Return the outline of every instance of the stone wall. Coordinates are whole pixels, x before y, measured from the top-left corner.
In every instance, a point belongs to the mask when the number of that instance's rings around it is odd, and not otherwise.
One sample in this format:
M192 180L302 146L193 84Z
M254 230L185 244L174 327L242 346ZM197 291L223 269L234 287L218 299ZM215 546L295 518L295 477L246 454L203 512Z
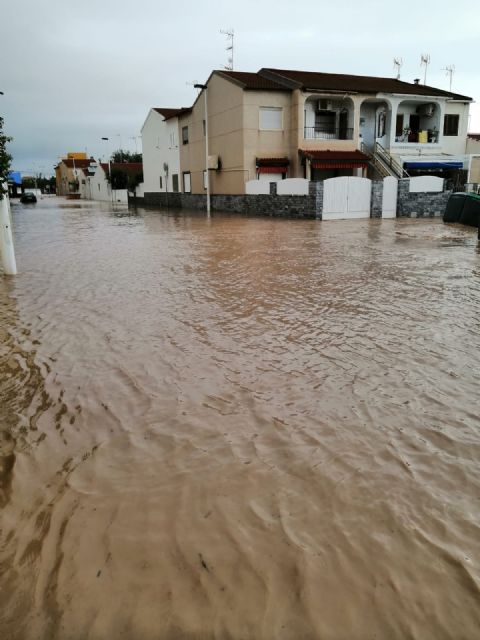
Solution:
M371 201L370 208L371 214L371 218L382 218L383 192L383 179L378 181L372 181Z
M275 217L304 218L316 218L317 192L319 183L309 183L309 196L301 195L287 195L277 196L276 191L276 183L270 183L270 194L230 195L223 195L219 194L211 195L211 210ZM206 209L206 195L168 193L168 207L204 210ZM147 205L167 207L167 195L163 193L150 193L146 192L143 201L137 198L137 205ZM324 190L322 184L320 190Z
M324 182L309 182L309 195L277 195L276 182L271 182L269 194L224 195L216 194L211 196L211 210L253 215L276 217L322 219ZM398 180L397 217L430 217L443 215L451 191L435 192L409 192L409 178ZM136 204L141 205L202 210L206 210L206 195L195 194L147 192L144 197L136 199ZM382 218L383 188L383 180L372 181L371 190L371 218ZM132 198L130 203L135 204Z
M442 216L445 211L448 199L452 191L432 192L409 192L409 178L398 180L397 217L427 217Z

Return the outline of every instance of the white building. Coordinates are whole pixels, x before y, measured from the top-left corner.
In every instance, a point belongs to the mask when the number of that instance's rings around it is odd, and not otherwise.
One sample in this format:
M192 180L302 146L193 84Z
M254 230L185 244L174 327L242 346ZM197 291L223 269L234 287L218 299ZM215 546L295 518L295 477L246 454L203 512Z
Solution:
M128 197L127 188L112 190L108 178L109 167L108 163L98 163L95 167L95 171L93 175L89 176L85 188L85 198L100 201L124 204L128 204ZM115 179L115 172L120 172L124 173L128 176L139 176L142 172L142 163L122 162L124 163L111 163L111 169Z
M144 173L143 191L148 192L177 192L181 190L180 169L179 134L178 116L190 112L192 108L151 108L141 130Z

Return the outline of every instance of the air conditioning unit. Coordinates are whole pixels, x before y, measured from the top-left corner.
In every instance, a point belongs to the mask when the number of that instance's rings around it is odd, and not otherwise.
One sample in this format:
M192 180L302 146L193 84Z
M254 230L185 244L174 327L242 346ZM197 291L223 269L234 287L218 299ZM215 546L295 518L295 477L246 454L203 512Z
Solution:
M219 167L219 159L218 155L209 155L208 158L208 168L210 169L217 170Z
M425 117L430 117L434 114L436 105L432 103L427 103L429 104L424 104L420 105L417 109L417 113L420 115L427 116Z
M317 105L317 111L323 111L328 110L326 111L332 110L333 106L333 104L331 100L327 99L319 99Z

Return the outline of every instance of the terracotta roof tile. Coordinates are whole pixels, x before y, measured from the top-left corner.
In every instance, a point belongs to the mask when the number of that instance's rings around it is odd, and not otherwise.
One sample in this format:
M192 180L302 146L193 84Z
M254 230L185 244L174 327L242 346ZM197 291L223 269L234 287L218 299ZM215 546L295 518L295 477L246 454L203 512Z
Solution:
M119 170L123 171L127 173L137 173L143 170L143 163L133 163L129 162L121 163L116 162L111 164L112 170ZM109 167L108 163L100 163L102 169L106 172L108 172Z
M318 150L298 150L305 157L312 159L333 162L368 162L370 157L358 150L350 151L332 151L328 150L324 151Z
M259 74L276 81L292 88L296 86L302 90L327 91L337 92L348 91L363 93L390 93L431 96L448 97L456 99L470 101L472 98L424 85L406 82L393 78L340 74L336 74L317 72L265 68L260 70Z
M190 113L193 107L183 107L181 108L153 108L156 112L163 116L165 120L182 115L186 113Z
M246 72L217 70L217 71L213 72L219 75L222 75L233 80L242 85L245 90L269 90L290 91L291 89L286 87L278 82L264 77L258 73Z
M63 159L59 162L64 164L69 168L74 168L74 167L78 169L82 168L87 167L92 163L96 161L92 158L88 159Z

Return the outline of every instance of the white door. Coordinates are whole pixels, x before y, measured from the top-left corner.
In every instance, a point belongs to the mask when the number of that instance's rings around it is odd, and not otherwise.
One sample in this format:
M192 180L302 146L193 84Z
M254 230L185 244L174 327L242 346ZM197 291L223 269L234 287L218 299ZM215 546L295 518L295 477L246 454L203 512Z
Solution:
M386 176L383 181L382 213L382 218L396 218L397 193L398 183L397 179L392 176Z
M370 218L371 179L349 176L343 177L331 178L324 181L323 205L322 220Z

